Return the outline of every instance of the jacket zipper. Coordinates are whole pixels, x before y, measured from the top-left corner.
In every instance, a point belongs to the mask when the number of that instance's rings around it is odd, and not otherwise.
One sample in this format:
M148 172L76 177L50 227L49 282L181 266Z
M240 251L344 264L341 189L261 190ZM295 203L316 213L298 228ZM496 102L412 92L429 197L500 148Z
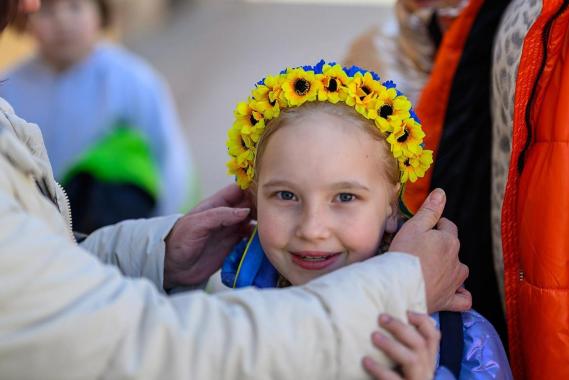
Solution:
M525 115L525 122L527 137L524 147L520 153L519 158L517 163L519 176L522 173L525 163L526 154L532 142L533 136L531 125L531 110L537 94L537 86L542 75L547 61L548 44L550 33L554 23L566 9L569 4L569 0L565 0L557 11L548 21L544 29L542 36L542 47L543 53L540 68L534 81L530 97L526 106Z
M63 213L69 228L70 234L74 241L76 240L74 235L73 232L73 223L72 219L71 208L69 198L66 192L62 186L56 181L54 181L56 185L63 195L64 196L65 206L65 212Z

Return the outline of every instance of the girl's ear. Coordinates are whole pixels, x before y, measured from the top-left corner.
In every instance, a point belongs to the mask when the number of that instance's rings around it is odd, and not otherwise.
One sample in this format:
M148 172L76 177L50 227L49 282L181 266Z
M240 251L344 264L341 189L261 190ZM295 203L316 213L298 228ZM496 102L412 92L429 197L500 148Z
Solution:
M399 223L399 213L397 212L397 208L393 206L391 206L391 212L386 221L385 230L386 234L387 233L393 234L396 233L398 228Z
M389 215L386 221L385 232L392 234L396 233L399 225L399 219L400 215L398 210L398 195L401 188L401 184L399 183L395 186L394 193L395 195L389 207Z
M249 199L252 206L251 211L251 218L255 220L257 219L257 190L255 185L254 185L247 189L246 194Z

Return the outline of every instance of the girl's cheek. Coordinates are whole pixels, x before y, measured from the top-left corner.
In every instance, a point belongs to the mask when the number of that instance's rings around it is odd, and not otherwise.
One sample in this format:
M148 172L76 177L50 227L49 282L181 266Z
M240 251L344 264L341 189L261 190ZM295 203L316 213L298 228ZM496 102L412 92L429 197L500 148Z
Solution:
M279 230L279 218L275 217L274 212L272 212L265 207L258 209L258 228L261 239L267 241L273 242L277 236L276 232Z
M261 242L266 242L267 247L264 243L263 248L281 249L288 245L289 241L293 238L295 227L295 214L292 210L280 207L266 207L268 208L261 209L258 216L258 225Z

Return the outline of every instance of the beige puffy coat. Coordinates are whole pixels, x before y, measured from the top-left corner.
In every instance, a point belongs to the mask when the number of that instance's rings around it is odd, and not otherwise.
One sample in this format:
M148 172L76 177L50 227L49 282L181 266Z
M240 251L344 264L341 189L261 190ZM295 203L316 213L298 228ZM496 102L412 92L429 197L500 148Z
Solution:
M379 355L371 346L370 335L375 328L378 314L385 311L404 319L407 308L425 312L425 290L418 259L404 254L390 253L325 276L303 287L262 291L248 289L212 296L198 290L167 297L162 291L164 251L164 238L178 217L171 217L126 222L97 231L79 246L72 237L65 195L53 179L39 129L15 116L10 106L0 99L0 379L343 379L365 378L360 359L366 354Z

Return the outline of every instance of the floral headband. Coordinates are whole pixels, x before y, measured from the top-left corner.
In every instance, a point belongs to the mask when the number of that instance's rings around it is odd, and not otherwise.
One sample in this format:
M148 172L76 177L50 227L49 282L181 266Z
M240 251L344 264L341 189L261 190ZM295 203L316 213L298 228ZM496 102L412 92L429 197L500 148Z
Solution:
M380 82L380 78L376 73L354 66L347 68L322 60L314 66L306 66L286 69L276 76L268 76L257 83L247 101L239 103L234 111L235 119L232 127L228 132L227 148L231 159L227 164L228 173L235 176L238 184L243 189L248 188L253 181L257 146L268 122L278 117L282 109L300 106L306 102L323 101L335 104L341 102L352 107L363 117L374 121L376 127L384 135L393 155L397 159L401 173L400 182L404 185L408 180L414 182L423 176L432 163L432 151L423 149L423 139L425 134L409 100L398 90L392 81Z

